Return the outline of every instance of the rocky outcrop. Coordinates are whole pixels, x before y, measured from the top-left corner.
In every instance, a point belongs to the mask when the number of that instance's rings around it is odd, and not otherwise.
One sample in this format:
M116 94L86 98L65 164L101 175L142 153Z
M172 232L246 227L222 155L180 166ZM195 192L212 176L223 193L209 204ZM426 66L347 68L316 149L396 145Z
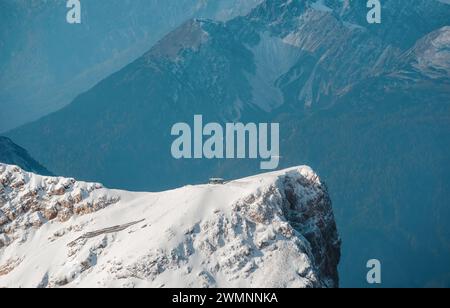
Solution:
M40 176L26 172L16 166L0 164L0 235L8 238L8 240L0 238L0 246L4 246L21 237L28 228L38 228L47 223L54 220L61 222L67 221L74 215L83 215L97 211L119 201L118 197L102 194L102 186L98 184L91 184L78 182L73 179Z
M340 242L327 189L316 174L306 166L230 182L223 185L188 186L177 190L153 194L106 190L98 184L89 184L61 178L46 178L23 172L19 167L0 165L1 198L0 267L3 273L0 277L0 286L55 287L66 286L77 287L108 286L137 287L339 287L337 268L340 257Z

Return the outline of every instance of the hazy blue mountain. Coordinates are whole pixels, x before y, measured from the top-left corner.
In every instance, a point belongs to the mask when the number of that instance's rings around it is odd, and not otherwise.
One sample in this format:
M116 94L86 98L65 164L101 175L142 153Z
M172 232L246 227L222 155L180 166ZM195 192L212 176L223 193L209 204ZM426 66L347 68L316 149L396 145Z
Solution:
M367 1L337 0L323 0L323 2L333 8L336 14L343 20L351 25L364 26L370 33L379 37L390 44L403 48L411 47L419 39L423 36L439 28L449 24L448 8L444 2L449 0L415 0L408 2L395 0L381 1L383 7L381 24L368 25L366 21Z
M19 166L21 168L26 171L36 173L42 175L52 175L49 171L39 163L32 158L25 149L22 148L15 144L8 138L0 136L0 162L2 163Z
M136 190L156 190L204 181L211 175L232 178L254 173L260 164L254 161L177 161L170 156L170 127L177 122L192 122L193 114L203 114L206 121L278 121L281 126L281 167L306 163L319 170L328 184L343 241L342 286L365 286L366 261L376 257L384 263L384 286L450 286L450 245L448 241L450 229L445 223L450 211L445 201L449 197L450 100L450 6L438 1L423 1L384 0L383 25L369 26L365 21L367 9L355 1L266 0L247 15L223 22L200 19L191 20L166 36L141 57L78 97L67 107L38 121L7 133L58 174L104 183L108 186Z
M161 37L187 20L194 17L220 18L225 20L248 11L262 0L114 0L82 0L82 25L71 25L66 22L66 1L58 0L0 0L0 97L0 133L8 130L57 110L69 103L79 94L87 90L101 80L142 55L146 51Z

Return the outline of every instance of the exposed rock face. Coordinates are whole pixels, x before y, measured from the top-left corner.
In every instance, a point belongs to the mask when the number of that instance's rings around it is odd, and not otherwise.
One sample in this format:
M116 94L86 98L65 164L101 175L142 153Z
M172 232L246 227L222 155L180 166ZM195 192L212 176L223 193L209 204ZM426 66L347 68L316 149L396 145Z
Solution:
M284 215L289 222L297 232L303 234L310 243L316 264L323 276L331 278L328 286L338 286L338 277L337 266L339 263L341 254L340 249L340 242L332 209L332 204L325 184L317 184L318 177L312 179L307 177L290 176L282 179L281 187L284 187L283 210ZM299 187L312 185L315 189L315 192L306 199Z
M409 77L418 80L425 78L447 80L447 83L450 76L450 26L446 26L427 35L417 42L414 47L405 54L404 59L407 64L402 72L407 73Z
M0 240L4 246L17 239L24 234L26 230L33 227L37 228L50 221L55 220L62 222L69 220L74 214L81 215L91 213L110 205L118 202L118 197L108 196L102 193L102 186L99 184L90 184L77 182L73 179L40 176L26 172L16 166L0 164L0 233L4 234L12 240Z
M131 193L123 191L109 191L96 184L81 183L70 179L37 177L12 166L0 165L0 180L2 184L0 220L2 224L0 240L0 286L56 287L60 286L83 287L107 286L140 287L339 287L337 268L340 257L340 242L327 190L315 173L308 167L301 167L230 182L224 185L188 186L177 190L158 193ZM77 211L81 207L85 210Z

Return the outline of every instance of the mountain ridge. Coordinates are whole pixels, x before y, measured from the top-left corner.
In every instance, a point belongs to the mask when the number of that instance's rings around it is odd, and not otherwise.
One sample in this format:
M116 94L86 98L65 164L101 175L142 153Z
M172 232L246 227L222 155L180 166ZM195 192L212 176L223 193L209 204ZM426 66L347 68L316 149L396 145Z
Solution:
M27 171L37 173L43 175L53 175L48 170L39 163L32 158L26 150L17 145L9 138L0 136L0 162L6 164L17 165Z
M185 0L174 1L156 0L138 0L132 1L110 0L85 1L82 5L82 24L71 25L66 22L67 7L65 1L19 1L3 0L0 4L0 45L2 49L0 56L0 68L3 73L0 77L0 104L4 111L0 115L0 133L7 131L58 110L70 103L78 95L139 57L151 47L156 41L188 19L196 17L215 18L226 20L245 13L262 0L233 0L225 1Z
M364 24L367 10L364 1L353 2L361 9L342 13L339 5L331 13L309 6L313 1L291 1L298 10L286 10L278 5L286 2L273 0L266 2L248 15L225 22L194 20L195 33L204 33L192 41L177 35L163 45L169 47L169 57L151 51L81 95L70 105L57 113L7 134L59 174L74 176L79 179L104 182L106 186L132 190L156 190L202 182L212 176L240 178L258 172L258 164L250 160L187 161L172 159L170 128L177 122L191 123L193 114L203 114L206 122L280 122L281 168L306 163L315 167L329 185L344 243L341 282L346 286L366 286L365 263L375 257L384 260L385 276L384 286L448 286L450 269L448 265L450 230L442 220L450 215L443 201L448 198L449 134L449 108L450 94L448 30L442 17L450 7L436 1L415 1L419 6L405 6L401 0L384 1L385 24L378 28ZM394 31L384 40L384 30L401 24L400 32ZM410 267L422 263L425 259L431 265L411 272ZM416 24L413 18L420 12L423 20Z
M337 232L331 205L325 186L311 169L305 166L228 182L224 185L189 186L162 193L133 193L104 189L101 185L79 182L72 179L42 177L24 172L16 167L0 164L0 286L35 287L276 287L339 287L337 267L340 257L340 239Z

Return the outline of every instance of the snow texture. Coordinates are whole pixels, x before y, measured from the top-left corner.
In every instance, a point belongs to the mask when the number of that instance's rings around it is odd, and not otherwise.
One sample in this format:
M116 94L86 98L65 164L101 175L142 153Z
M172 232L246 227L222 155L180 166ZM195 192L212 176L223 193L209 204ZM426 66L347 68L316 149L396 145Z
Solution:
M340 243L326 187L310 168L304 166L229 182L223 185L188 186L175 190L157 193L136 193L105 189L99 184L91 184L63 178L45 177L26 172L15 166L0 164L0 287L338 287L337 267L340 256Z

